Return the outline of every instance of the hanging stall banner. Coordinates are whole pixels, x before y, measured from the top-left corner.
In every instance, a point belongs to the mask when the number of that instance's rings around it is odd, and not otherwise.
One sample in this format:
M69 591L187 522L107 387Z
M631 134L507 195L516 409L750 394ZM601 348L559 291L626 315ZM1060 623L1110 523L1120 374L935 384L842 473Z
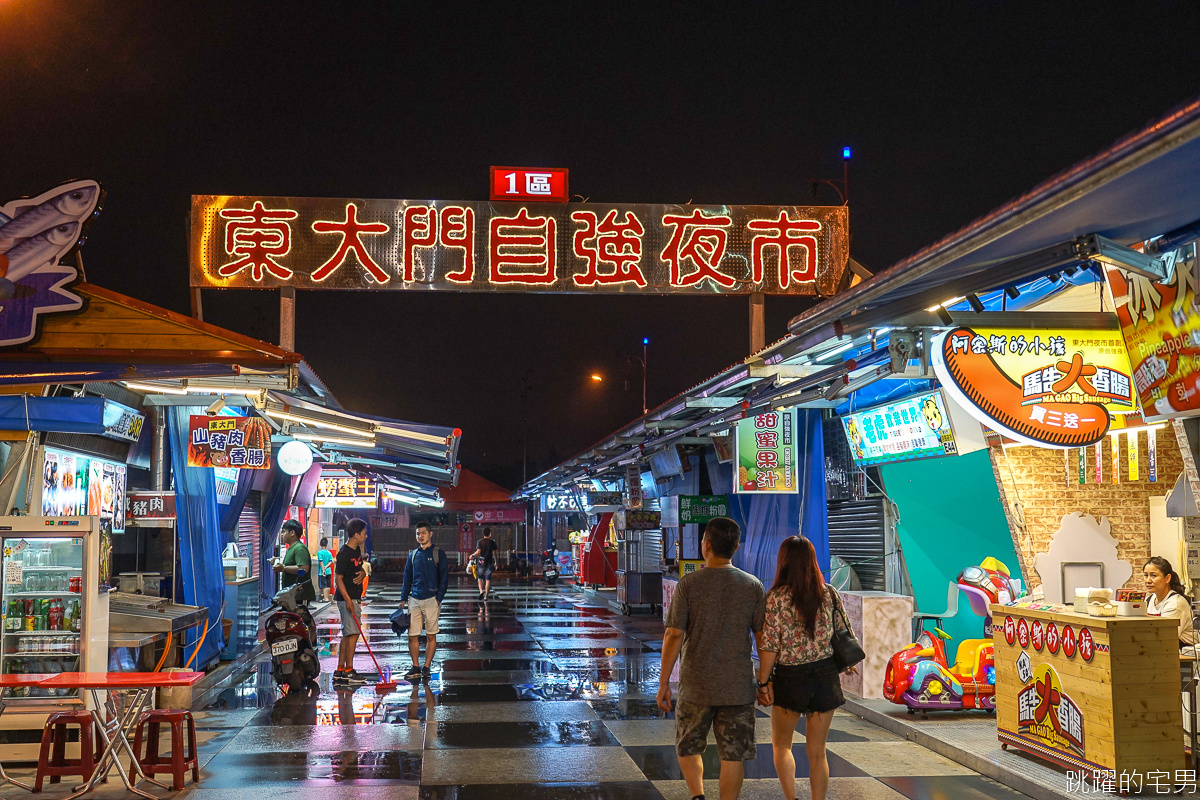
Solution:
M1097 442L1094 447L1095 451L1095 475L1097 484L1103 484L1103 464L1102 447L1100 442Z
M856 463L859 467L913 459L957 454L958 450L943 397L939 391L900 400L890 404L845 415L841 419Z
M848 212L846 206L723 206L417 201L228 196L192 196L190 264L192 286L210 288L267 288L578 293L831 295L839 291L848 261Z
M638 531L649 530L658 530L662 528L661 512L642 509L620 509L614 515L613 525L618 530Z
M709 496L699 496L683 495L678 497L678 518L680 524L705 524L715 518L729 516L729 495Z
M1120 452L1121 434L1117 432L1112 435L1110 445L1110 453L1112 473L1112 484L1119 484L1120 478Z
M127 524L132 527L158 527L174 525L176 518L176 497L174 491L152 491L139 490L128 492L129 517Z
M462 552L469 554L474 551L475 547L474 530L474 524L469 522L460 523L459 534L458 549Z
M1086 484L1086 473L1087 469L1086 458L1086 448L1077 448L1077 455L1078 482L1081 486Z
M641 509L643 502L643 495L641 481L641 469L639 465L635 463L626 466L625 477L625 481L626 487L625 491L624 504L628 509Z
M1127 456L1128 470L1128 478L1131 482L1139 480L1139 436L1137 430L1130 430L1127 434L1127 444L1128 452Z
M1157 464L1156 441L1156 427L1150 427L1147 432L1148 438L1148 478L1150 482L1157 482Z
M622 503L622 493L617 491L587 491L587 506L591 508L598 506L620 506Z
M1119 331L1063 329L974 329L962 326L940 335L933 352L934 370L944 389L980 422L1022 443L1041 447L1064 448L1083 446L1100 441L1109 430L1110 415L1137 411L1128 358Z
M145 417L133 409L105 399L103 415L104 433L105 437L128 442L136 442L141 434Z
M188 467L201 467L267 469L271 468L271 431L264 419L258 417L191 415L189 425Z
M1161 283L1108 266L1106 272L1133 371L1134 382L1146 421L1200 414L1200 309L1196 305L1197 260L1195 243L1163 255L1168 267L1168 279Z
M769 412L739 421L736 428L735 443L737 470L734 477L734 493L798 493L798 454L795 436L796 418L794 409Z

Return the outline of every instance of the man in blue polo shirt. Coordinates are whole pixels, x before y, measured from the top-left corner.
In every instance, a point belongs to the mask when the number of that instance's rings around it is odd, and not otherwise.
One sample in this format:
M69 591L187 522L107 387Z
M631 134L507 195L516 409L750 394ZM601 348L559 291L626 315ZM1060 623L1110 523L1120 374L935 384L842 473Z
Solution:
M401 596L401 606L407 603L411 619L409 630L409 648L413 663L411 668L405 676L405 680L429 679L431 665L435 652L440 606L447 591L449 574L448 561L443 550L432 546L432 531L429 523L419 522L416 529L416 536L419 547L413 550L406 561ZM423 628L427 636L425 667L419 667L420 659L419 636Z

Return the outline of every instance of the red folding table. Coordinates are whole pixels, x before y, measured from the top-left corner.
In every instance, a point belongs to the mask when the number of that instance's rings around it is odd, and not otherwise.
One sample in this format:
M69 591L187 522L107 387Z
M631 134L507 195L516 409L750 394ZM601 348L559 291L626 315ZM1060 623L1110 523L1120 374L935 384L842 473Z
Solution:
M22 687L35 687L42 681L53 676L50 674L0 674L0 716L2 716L6 706L5 698L11 689ZM32 787L26 784L9 777L0 763L0 784L7 783L32 791Z
M78 673L66 672L42 679L36 684L42 688L70 688L87 690L91 694L92 704L91 714L98 724L105 748L90 778L65 800L69 800L91 791L108 771L110 763L115 766L125 786L133 793L150 800L157 800L154 796L135 788L144 780L166 789L170 787L144 775L128 737L134 731L156 688L190 687L203 678L205 673L193 672L151 673ZM107 726L101 711L103 703L98 693L102 691L130 694L121 710L115 727ZM137 779L133 780L121 765L118 746L130 757Z

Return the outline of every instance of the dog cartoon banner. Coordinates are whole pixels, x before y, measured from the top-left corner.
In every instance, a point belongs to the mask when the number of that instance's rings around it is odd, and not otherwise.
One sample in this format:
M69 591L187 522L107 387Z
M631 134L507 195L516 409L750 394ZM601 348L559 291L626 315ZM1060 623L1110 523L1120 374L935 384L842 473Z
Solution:
M842 421L855 460L861 467L899 461L957 454L958 450L945 402L940 392L931 392L903 399L890 404L868 409L843 416Z
M1082 447L1101 441L1110 428L1110 415L1135 413L1138 408L1129 361L1119 330L1063 329L975 329L963 326L949 331L936 340L933 355L934 371L946 392L981 423L1017 441L1039 447L1062 448Z
M42 315L76 311L82 308L83 300L66 288L78 279L77 268L59 262L82 243L85 226L97 212L103 193L97 181L84 180L61 185L35 197L18 199L0 205L0 347L13 347L32 341L38 333L39 320Z

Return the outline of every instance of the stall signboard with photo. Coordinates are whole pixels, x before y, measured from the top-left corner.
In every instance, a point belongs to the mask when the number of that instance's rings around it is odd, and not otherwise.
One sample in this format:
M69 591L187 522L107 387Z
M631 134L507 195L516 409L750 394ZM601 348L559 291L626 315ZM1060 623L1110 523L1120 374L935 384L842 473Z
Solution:
M798 493L798 455L795 435L796 417L794 408L764 413L738 422L735 435L735 456L734 493Z
M1197 250L1195 243L1163 255L1168 264L1168 278L1162 283L1109 266L1106 271L1132 370L1133 380L1146 420L1153 421L1200 414L1200 308L1196 306Z
M893 403L848 414L842 417L842 422L854 459L860 467L900 461L958 454L958 449L945 401L940 392L935 391L900 400Z
M342 476L323 474L318 483L314 506L318 508L343 508L374 509L378 507L378 486L375 480L367 477L346 475Z
M1111 415L1134 413L1138 409L1129 362L1120 331L1091 329L975 329L962 325L939 336L933 349L933 367L944 390L970 414L985 425L1024 444L1053 448L1083 447L1101 441L1109 429Z
M113 533L123 533L126 528L126 492L127 470L126 465L82 454L46 448L43 461L43 480L41 486L41 515L51 517L82 516L96 516L102 518Z
M191 415L189 425L188 466L249 469L271 469L271 431L265 420L256 416L227 416Z
M409 200L373 200L222 195L192 197L190 259L192 287L219 288L580 293L833 295L841 288L849 261L847 206L797 206L590 204Z
M104 437L130 442L136 442L140 437L144 424L145 416L133 409L105 399L103 413Z

